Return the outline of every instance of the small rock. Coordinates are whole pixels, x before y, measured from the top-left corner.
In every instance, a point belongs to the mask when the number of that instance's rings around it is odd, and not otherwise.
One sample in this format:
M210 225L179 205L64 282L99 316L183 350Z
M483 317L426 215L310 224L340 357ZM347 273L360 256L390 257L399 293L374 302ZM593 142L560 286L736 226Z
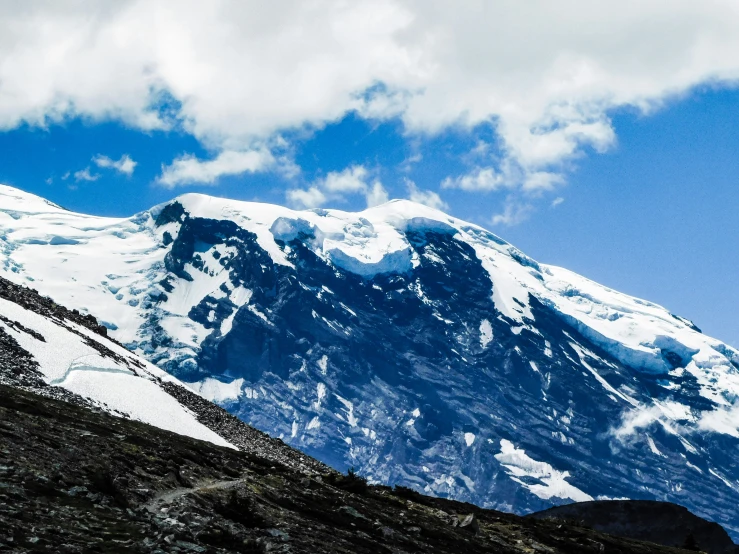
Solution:
M467 530L475 534L479 533L479 522L474 514L470 514L465 516L458 516L459 523L459 527Z
M343 506L338 509L338 511L343 512L352 517L357 518L366 519L365 517L354 508L350 506L346 505L348 506Z
M177 541L176 544L179 547L188 551L200 553L208 551L205 548L200 546L196 544L185 541Z
M67 494L71 496L76 496L84 494L87 494L88 490L85 486L74 486L67 491Z
M289 535L286 533L278 529L268 529L267 532L274 537L279 538L283 540L285 540L289 539Z

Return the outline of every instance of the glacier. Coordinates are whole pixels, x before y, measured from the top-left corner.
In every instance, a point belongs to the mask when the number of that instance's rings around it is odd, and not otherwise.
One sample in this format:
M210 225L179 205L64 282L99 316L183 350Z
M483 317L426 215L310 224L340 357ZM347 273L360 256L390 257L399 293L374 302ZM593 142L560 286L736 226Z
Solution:
M374 481L411 486L428 493L466 500L488 507L523 512L587 498L641 498L673 501L722 524L737 538L739 522L732 513L739 499L739 351L703 334L693 323L658 305L614 291L563 268L539 263L491 232L428 207L400 200L355 213L324 209L297 211L278 206L188 194L128 218L106 218L74 213L18 189L0 185L0 274L14 282L28 284L59 302L99 317L118 341L247 422L341 470L351 466Z

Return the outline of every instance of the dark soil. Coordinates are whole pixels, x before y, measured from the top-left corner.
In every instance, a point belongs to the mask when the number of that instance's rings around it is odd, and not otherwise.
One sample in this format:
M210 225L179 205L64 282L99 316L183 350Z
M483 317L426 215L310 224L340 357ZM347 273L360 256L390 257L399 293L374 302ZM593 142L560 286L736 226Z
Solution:
M12 552L128 552L141 553L188 552L401 553L436 552L453 554L492 552L631 553L679 552L673 549L606 535L568 523L532 520L456 502L423 496L409 489L370 486L358 475L343 476L334 472L307 474L247 452L216 446L13 387L0 385L0 550Z

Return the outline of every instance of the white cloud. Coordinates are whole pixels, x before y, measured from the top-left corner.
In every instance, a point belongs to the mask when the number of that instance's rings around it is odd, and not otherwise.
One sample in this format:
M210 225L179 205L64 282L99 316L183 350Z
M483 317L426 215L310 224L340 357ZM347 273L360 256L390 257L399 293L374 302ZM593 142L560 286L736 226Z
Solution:
M529 172L523 177L522 186L523 191L536 194L553 189L564 182L564 178L560 174L547 171L536 171L534 172Z
M719 407L712 411L706 411L702 413L698 423L698 428L704 431L715 432L729 435L734 437L739 438L739 404L735 404L730 407Z
M325 194L316 187L311 187L307 189L291 189L286 192L286 198L291 205L301 208L314 208L322 206L326 202L327 198Z
M512 183L505 175L498 172L494 168L487 167L485 168L478 168L467 174L455 178L447 177L441 184L442 188L456 188L467 191L487 192L510 187Z
M365 181L368 173L366 169L360 165L354 165L340 172L330 172L321 184L322 188L330 192L344 193L359 192L366 190L367 186Z
M551 207L554 208L555 208L564 202L566 200L562 197L556 197L551 203Z
M286 192L286 198L291 205L302 208L313 208L322 206L328 201L341 202L345 201L347 195L364 193L368 208L388 200L387 192L380 181L376 180L371 186L367 182L371 174L363 165L352 165L339 172L329 172L325 177L314 182L306 189L291 189Z
M99 154L93 158L93 162L100 168L110 168L127 175L132 175L138 163L133 160L128 154L124 154L119 160L113 160L107 156Z
M483 124L495 125L504 162L516 168L505 187L540 187L546 179L527 181L529 175L560 175L564 162L583 153L585 146L602 152L617 140L608 115L614 108L628 106L647 112L702 83L735 83L739 76L739 10L731 0L606 0L599 2L533 0L528 3L481 2L464 8L444 0L375 0L265 3L257 1L127 0L94 3L60 0L53 2L4 2L0 7L0 129L12 129L22 124L45 125L79 115L93 120L114 119L141 129L166 128L179 123L213 151L246 151L284 130L318 127L337 120L352 110L369 119L402 118L409 136ZM495 181L501 165L491 158L487 168L457 186L474 191L505 186ZM173 97L167 116L157 109L165 97ZM548 188L558 184L552 176Z
M102 176L99 174L92 174L89 167L87 167L82 170L76 171L73 175L76 182L85 181L91 182L96 181Z
M501 169L497 170L491 167L479 167L468 173L454 178L450 177L445 178L441 184L442 188L455 188L472 192L489 192L498 190L520 188L523 192L536 194L550 190L563 183L564 179L559 173L548 171L534 171L528 170L510 161L501 164Z
M504 204L504 209L502 213L493 215L491 222L494 225L515 226L528 218L534 209L533 205L529 203L509 195Z
M435 209L444 210L448 209L448 205L442 200L438 193L428 190L420 190L413 181L406 179L406 183L410 200L430 207Z
M387 192L380 181L375 181L371 187L367 190L366 195L367 208L372 207L383 204L389 201L389 197Z
M158 183L168 188L172 188L179 185L185 185L197 183L202 184L214 184L219 177L259 171L273 164L274 158L267 150L250 150L248 151L223 151L215 159L203 161L191 155L185 155L176 159L168 166L162 166L162 172L158 179Z

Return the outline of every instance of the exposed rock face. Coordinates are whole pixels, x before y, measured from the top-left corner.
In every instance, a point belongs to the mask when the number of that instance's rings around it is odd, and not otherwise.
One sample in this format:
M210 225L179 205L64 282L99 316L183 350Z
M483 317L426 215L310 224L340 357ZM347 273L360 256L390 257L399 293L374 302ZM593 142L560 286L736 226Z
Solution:
M677 552L657 546L618 538L570 525L531 520L456 502L420 496L412 491L369 486L358 477L351 478L330 472L308 476L279 463L244 452L226 448L11 387L0 385L0 550L20 554L35 552L64 553L262 553L267 552L375 554L379 552L500 553L546 552L556 554L612 552L646 554ZM475 524L453 525L458 520Z
M523 513L563 503L608 497L670 500L722 523L733 536L739 536L735 507L739 502L739 471L734 454L739 447L734 404L739 395L739 352L701 333L695 325L654 304L621 294L560 268L537 263L490 232L431 209L400 201L356 214L325 210L297 212L280 207L189 195L122 221L66 213L16 191L0 199L0 266L15 280L34 279L33 286L59 301L99 315L112 336L250 424L338 469L353 467L376 482L406 485L433 494Z
M533 514L527 517L542 520L559 520L581 525L610 534L682 548L689 547L712 554L732 554L739 553L739 547L733 543L724 529L716 523L707 521L692 514L684 507L668 503L649 501L620 500L616 501L600 501L579 503L556 507Z

